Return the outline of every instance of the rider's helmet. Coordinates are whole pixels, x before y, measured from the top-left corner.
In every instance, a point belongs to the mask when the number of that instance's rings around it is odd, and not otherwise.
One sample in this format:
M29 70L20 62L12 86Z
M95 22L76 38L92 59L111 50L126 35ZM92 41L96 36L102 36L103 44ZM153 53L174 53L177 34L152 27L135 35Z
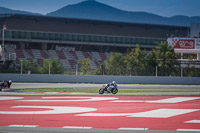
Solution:
M116 81L112 81L112 84L115 85L116 85Z
M10 83L8 84L12 84L12 81L11 80L7 81Z

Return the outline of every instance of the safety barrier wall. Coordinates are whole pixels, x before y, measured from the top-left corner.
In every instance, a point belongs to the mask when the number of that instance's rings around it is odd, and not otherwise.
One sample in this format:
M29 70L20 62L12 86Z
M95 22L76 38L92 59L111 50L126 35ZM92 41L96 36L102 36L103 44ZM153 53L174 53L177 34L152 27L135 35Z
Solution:
M27 82L50 83L107 83L114 80L118 83L125 84L185 84L189 85L188 84L200 85L200 77L164 77L144 76L101 76L97 75L93 76L71 75L58 75L38 74L0 74L0 81L8 80L12 80L14 82Z

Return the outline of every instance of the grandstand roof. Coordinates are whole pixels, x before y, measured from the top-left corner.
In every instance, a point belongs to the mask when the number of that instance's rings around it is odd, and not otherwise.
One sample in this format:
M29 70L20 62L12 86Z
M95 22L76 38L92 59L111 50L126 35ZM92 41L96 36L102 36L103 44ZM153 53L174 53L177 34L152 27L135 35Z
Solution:
M169 37L186 37L188 36L188 32L190 29L189 27L181 26L162 25L150 24L137 23L121 22L108 21L94 20L83 19L73 18L69 18L55 17L39 15L33 15L11 14L1 14L0 17L0 25L2 25L6 24L8 28L8 29L26 31L32 31L49 32L66 33L90 35L102 35L117 36L134 37L155 38L160 38L165 39Z
M125 22L110 21L100 20L83 19L77 18L72 18L56 17L40 15L34 15L18 14L0 14L0 18L17 18L24 19L41 20L55 21L62 22L79 22L84 23L97 24L101 24L116 25L120 26L127 25L125 26L130 25L144 26L156 27L160 27L165 28L165 27L169 29L170 27L172 28L176 27L183 28L189 28L189 26L181 26L165 25L154 24L142 23Z

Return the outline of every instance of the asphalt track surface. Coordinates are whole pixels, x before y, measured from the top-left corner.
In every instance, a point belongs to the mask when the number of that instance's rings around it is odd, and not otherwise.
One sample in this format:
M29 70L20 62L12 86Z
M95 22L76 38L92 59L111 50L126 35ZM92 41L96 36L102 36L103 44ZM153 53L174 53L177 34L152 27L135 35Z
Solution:
M175 92L177 93L171 92L164 92L166 93L158 92L152 92L154 93L149 92L145 92L139 93L140 92L134 93L120 93L120 90L126 89L131 90L161 90L180 91L200 91L200 85L150 85L132 84L118 84L119 92L117 95L148 95L170 95L191 95L197 96L200 95L200 92ZM22 89L33 88L37 89L38 88L76 88L80 89L89 88L101 88L102 86L102 84L80 84L62 83L13 83L11 87L11 89L3 89L3 90L0 94L1 95L7 94L8 95L18 95L18 93L10 93L18 89ZM54 95L57 93L46 93L44 94L50 95ZM79 94L75 93L74 95L86 95L82 93ZM86 94L89 95L99 95L97 94ZM62 94L64 94L63 92ZM7 92L9 93L6 93Z
M81 84L63 83L13 83L11 87L13 88L11 89L15 89L32 88L98 88L102 87L102 84ZM147 90L145 89L156 90L188 90L200 90L200 85L150 85L132 84L118 84L119 89L142 89Z
M124 96L116 95L112 96L108 95L96 96L70 96L66 95L46 96L47 95L39 96L20 95L14 96L10 92L12 89L41 88L100 88L102 84L76 84L54 83L40 83L42 84L34 83L13 83L11 90L3 90L0 97L0 131L9 133L13 132L17 133L42 132L54 133L55 132L80 133L158 133L166 133L185 132L189 133L200 132L200 97L199 93L194 96L187 96L180 94L177 96L141 96L137 94L139 96ZM163 90L167 89L174 90L200 90L199 85L132 85L122 84L118 86L121 89L138 89ZM8 92L4 94L4 92Z

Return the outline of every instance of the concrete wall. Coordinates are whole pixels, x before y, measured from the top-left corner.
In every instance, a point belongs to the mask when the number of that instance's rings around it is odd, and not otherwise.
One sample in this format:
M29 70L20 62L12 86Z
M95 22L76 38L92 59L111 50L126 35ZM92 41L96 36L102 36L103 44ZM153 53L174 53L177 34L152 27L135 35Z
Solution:
M22 74L0 74L0 81L8 80L12 80L14 82L38 82L47 83L45 82L54 83L58 83L56 82L63 83L106 83L110 82L114 80L118 83L131 84L199 84L200 86L200 77L165 77L145 76L96 76L85 76L77 75L79 76L73 75L58 75L38 74L32 74L30 75L26 74L20 75Z

